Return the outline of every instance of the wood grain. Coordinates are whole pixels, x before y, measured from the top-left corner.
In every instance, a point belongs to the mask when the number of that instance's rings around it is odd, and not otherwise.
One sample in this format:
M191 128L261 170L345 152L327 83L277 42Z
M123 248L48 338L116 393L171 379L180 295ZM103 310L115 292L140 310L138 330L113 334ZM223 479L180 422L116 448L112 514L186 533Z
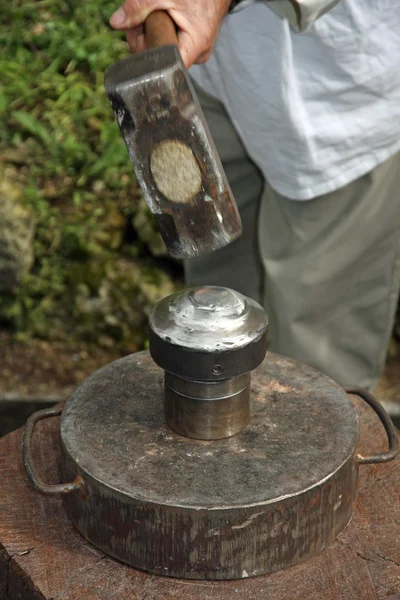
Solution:
M159 47L166 45L177 45L178 43L177 35L174 21L172 19L166 11L157 10L150 14L145 21L144 28L146 47L148 49Z
M223 582L194 582L151 576L116 562L89 545L73 527L65 513L60 499L42 496L30 487L23 471L20 449L22 431L18 430L0 440L0 600L190 600L326 600L400 600L400 460L384 465L361 466L357 509L351 523L337 540L323 552L307 562L296 567L267 576L246 580ZM59 455L57 428L57 419L39 425L34 444L36 464L41 475L47 482L57 482L57 463ZM355 400L361 423L360 451L366 454L382 450L385 446L384 433L372 411Z

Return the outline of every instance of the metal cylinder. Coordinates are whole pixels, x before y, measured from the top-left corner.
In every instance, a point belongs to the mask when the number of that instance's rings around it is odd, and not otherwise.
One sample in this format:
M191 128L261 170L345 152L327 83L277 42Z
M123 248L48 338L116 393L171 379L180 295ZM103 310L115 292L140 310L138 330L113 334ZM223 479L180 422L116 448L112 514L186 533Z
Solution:
M250 419L250 372L229 380L218 382L190 381L166 372L165 379L164 413L167 424L178 434L197 439L219 439L232 436L241 431L248 423Z
M237 434L250 422L250 374L264 359L266 348L267 319L262 307L250 299L228 288L210 286L184 290L161 300L154 308L149 317L150 333L150 352L154 361L165 370L164 416L169 427L179 434L188 437L207 440L224 438Z

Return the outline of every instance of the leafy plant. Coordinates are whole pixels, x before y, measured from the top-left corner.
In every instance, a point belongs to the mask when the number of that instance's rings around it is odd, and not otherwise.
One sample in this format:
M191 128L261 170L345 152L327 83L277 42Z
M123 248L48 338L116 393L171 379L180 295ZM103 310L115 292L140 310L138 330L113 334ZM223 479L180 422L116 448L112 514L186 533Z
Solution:
M0 69L1 75L0 102L0 160L5 166L5 175L12 184L22 188L24 202L35 216L36 230L34 245L35 262L32 270L22 280L16 294L7 294L0 298L0 319L23 337L35 336L66 339L83 336L101 344L107 337L126 347L134 338L139 347L144 341L143 324L150 300L144 291L148 278L157 281L158 271L150 252L148 226L144 242L132 224L139 210L152 230L151 217L143 208L130 161L104 90L103 79L106 68L129 51L122 35L110 30L108 20L113 8L108 1L15 0L3 5L0 15ZM100 297L112 282L107 308L99 308ZM139 317L135 320L125 309L127 301ZM170 289L169 277L161 274L162 284ZM164 294L158 282L159 295Z

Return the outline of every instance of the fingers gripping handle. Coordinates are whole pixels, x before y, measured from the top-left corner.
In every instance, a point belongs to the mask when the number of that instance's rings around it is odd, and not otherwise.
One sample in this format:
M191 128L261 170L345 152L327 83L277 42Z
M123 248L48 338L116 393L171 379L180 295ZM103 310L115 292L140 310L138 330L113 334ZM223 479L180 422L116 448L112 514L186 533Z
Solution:
M155 11L148 16L145 22L144 26L145 40L147 49L168 45L178 45L178 42L175 23L166 11Z

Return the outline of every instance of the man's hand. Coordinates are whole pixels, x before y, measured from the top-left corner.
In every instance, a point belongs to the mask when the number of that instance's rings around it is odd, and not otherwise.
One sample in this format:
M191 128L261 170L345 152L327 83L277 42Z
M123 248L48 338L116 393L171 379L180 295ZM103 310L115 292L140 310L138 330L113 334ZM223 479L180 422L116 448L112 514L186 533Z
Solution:
M229 8L231 0L125 0L124 4L113 14L110 20L110 25L115 29L126 31L127 40L132 51L137 52L145 49L145 43L143 29L143 24L149 14L157 10L163 10L167 11L178 27L178 43L181 54L186 66L190 68L191 64L205 62L210 56L223 19Z

